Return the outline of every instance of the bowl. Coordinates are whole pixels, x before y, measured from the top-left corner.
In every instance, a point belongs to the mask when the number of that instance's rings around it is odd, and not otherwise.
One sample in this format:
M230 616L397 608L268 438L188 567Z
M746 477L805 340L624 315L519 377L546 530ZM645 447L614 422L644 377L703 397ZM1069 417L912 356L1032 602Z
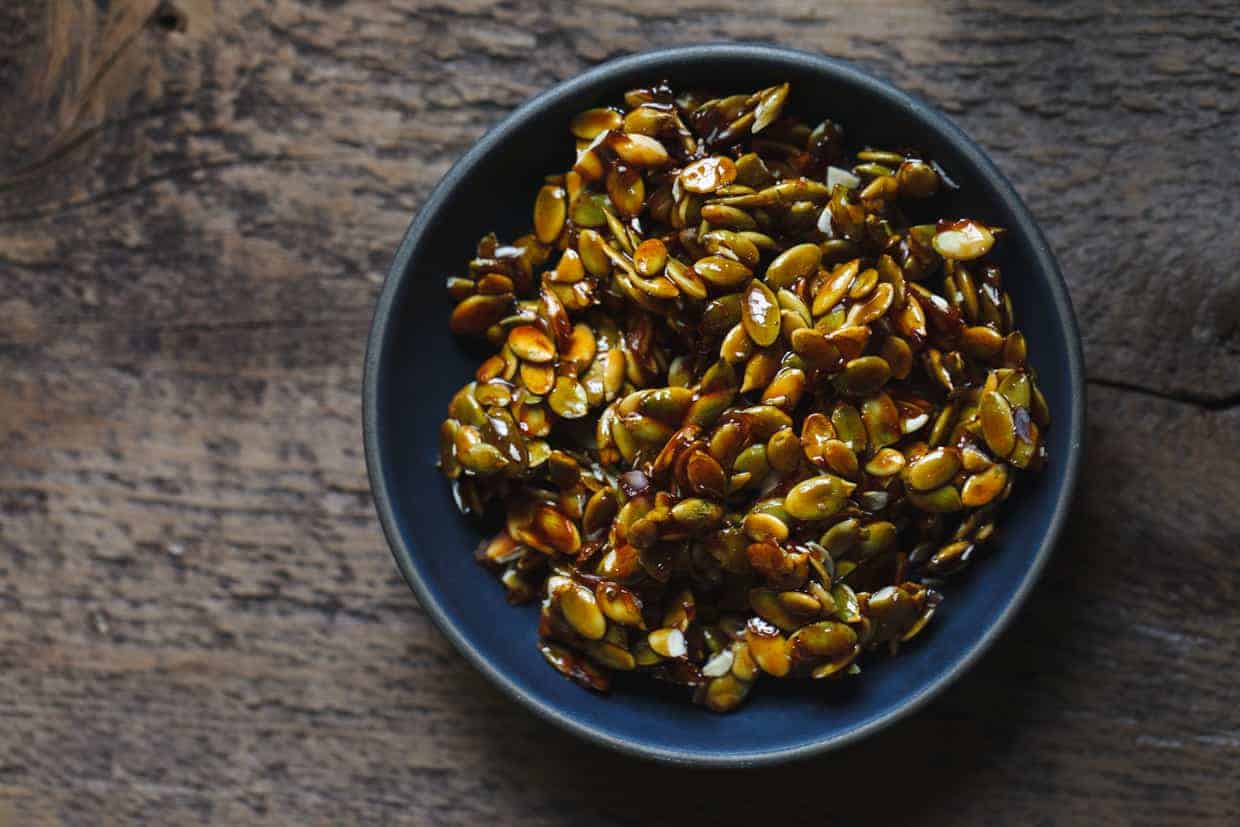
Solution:
M519 107L474 145L449 171L416 215L396 253L376 308L365 361L364 396L365 453L379 518L400 569L428 614L471 664L512 697L549 721L592 742L637 756L681 765L751 767L813 755L859 740L922 707L976 661L1006 627L1038 579L1065 521L1082 451L1084 389L1079 336L1064 281L1045 239L1013 188L978 146L948 119L924 103L848 63L812 54L759 45L708 45L644 53L607 62L556 86ZM481 529L456 511L448 485L435 468L439 429L450 396L472 376L480 355L452 337L447 322L452 303L443 286L444 276L461 273L480 235L492 230L508 240L528 230L533 200L545 172L567 169L573 158L567 123L578 110L618 101L624 90L661 80L728 91L792 82L789 110L813 122L828 116L845 126L851 145L918 146L942 166L961 189L936 195L936 211L944 216L968 215L1008 229L995 251L1054 419L1048 437L1049 467L1014 495L1001 523L1001 537L985 558L945 586L946 601L926 633L895 657L869 656L860 679L822 684L810 681L763 681L739 710L723 716L691 704L688 691L635 675L621 675L607 697L587 692L549 668L536 648L536 609L509 606L496 580L472 560Z

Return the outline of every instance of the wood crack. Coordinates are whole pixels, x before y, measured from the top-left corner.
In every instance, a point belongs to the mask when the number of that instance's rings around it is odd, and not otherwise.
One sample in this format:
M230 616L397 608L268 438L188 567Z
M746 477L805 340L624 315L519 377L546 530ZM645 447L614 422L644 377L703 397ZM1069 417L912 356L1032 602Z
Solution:
M181 179L200 171L225 169L234 167L267 164L297 164L321 159L310 157L300 157L283 154L269 154L208 160L180 166L141 178L129 185L99 192L84 198L26 212L0 215L0 225L21 223L54 217L109 201L132 196L161 182Z
M1240 392L1220 396L1216 396L1184 390L1165 391L1122 380L1117 380L1104 377L1091 377L1086 379L1086 384L1142 395L1196 407L1210 411L1223 411L1240 406Z

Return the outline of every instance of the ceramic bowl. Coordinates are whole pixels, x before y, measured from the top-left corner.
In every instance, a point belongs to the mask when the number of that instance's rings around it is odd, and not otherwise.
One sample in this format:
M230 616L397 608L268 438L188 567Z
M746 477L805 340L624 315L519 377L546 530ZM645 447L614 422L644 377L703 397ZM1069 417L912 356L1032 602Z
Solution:
M750 766L809 756L856 741L909 715L951 684L996 640L1029 594L1063 527L1080 462L1084 398L1079 338L1064 280L1039 228L1009 182L979 147L948 119L925 103L848 63L802 52L757 45L710 45L651 52L606 62L545 92L518 108L468 150L431 193L399 246L377 305L366 357L364 387L365 455L382 527L401 571L426 611L467 660L511 697L557 726L596 743L645 758L696 766ZM574 157L567 122L578 110L619 101L624 90L666 79L677 85L744 91L791 80L789 109L813 124L827 116L845 125L851 146L916 146L943 167L960 188L937 195L932 208L941 216L971 216L1008 229L995 254L1054 420L1047 437L1050 466L1019 489L1004 512L1000 537L984 558L944 587L946 601L925 634L895 657L867 656L859 679L831 682L762 680L739 710L723 716L691 704L688 691L632 674L620 675L606 697L585 691L549 668L536 648L536 608L508 606L498 582L472 560L481 529L455 509L448 485L435 468L439 428L450 396L470 378L483 353L453 338L446 324L452 304L444 288L444 276L461 273L480 235L492 230L505 240L529 230L533 199L544 173L569 168Z

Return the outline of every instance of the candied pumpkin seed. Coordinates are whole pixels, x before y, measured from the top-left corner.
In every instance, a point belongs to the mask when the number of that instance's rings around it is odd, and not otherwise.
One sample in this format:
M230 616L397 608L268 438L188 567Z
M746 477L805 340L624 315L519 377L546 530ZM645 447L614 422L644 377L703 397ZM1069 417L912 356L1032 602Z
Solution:
M754 342L764 347L773 343L780 333L780 324L779 309L774 295L768 287L756 278L748 285L742 305L742 321L745 330Z
M856 488L856 484L831 474L823 474L811 478L794 486L785 497L784 506L789 515L796 519L809 521L825 519L840 511L844 506L848 496Z

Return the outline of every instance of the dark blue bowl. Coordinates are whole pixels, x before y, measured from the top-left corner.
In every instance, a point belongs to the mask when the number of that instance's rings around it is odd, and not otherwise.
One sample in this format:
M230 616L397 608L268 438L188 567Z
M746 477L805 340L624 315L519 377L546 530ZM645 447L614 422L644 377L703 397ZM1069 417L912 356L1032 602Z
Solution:
M481 139L446 175L410 226L396 254L378 302L366 356L364 391L365 452L380 519L398 565L429 615L472 664L509 694L551 722L597 743L646 758L687 765L752 766L803 757L859 740L921 707L974 663L1010 621L1042 570L1065 521L1081 455L1084 397L1079 336L1062 276L1042 234L1012 187L985 154L947 118L910 96L846 63L807 53L757 45L715 45L672 49L613 60L547 91L522 106ZM605 698L582 690L549 668L536 649L536 611L506 605L501 587L472 561L480 530L456 512L448 486L436 470L438 430L451 394L470 377L478 361L447 330L451 303L442 283L447 274L461 274L478 238L488 230L510 239L530 226L533 197L545 172L568 168L573 156L566 123L577 111L618 100L624 90L663 79L726 91L792 81L791 110L813 122L827 116L845 125L852 145L918 146L945 168L961 189L938 196L934 208L942 216L969 215L1009 229L996 251L1054 421L1048 436L1050 466L1014 496L1001 524L1001 537L989 554L946 587L946 601L926 633L895 657L869 656L858 679L836 682L762 680L740 711L721 716L690 704L687 692L627 674Z

